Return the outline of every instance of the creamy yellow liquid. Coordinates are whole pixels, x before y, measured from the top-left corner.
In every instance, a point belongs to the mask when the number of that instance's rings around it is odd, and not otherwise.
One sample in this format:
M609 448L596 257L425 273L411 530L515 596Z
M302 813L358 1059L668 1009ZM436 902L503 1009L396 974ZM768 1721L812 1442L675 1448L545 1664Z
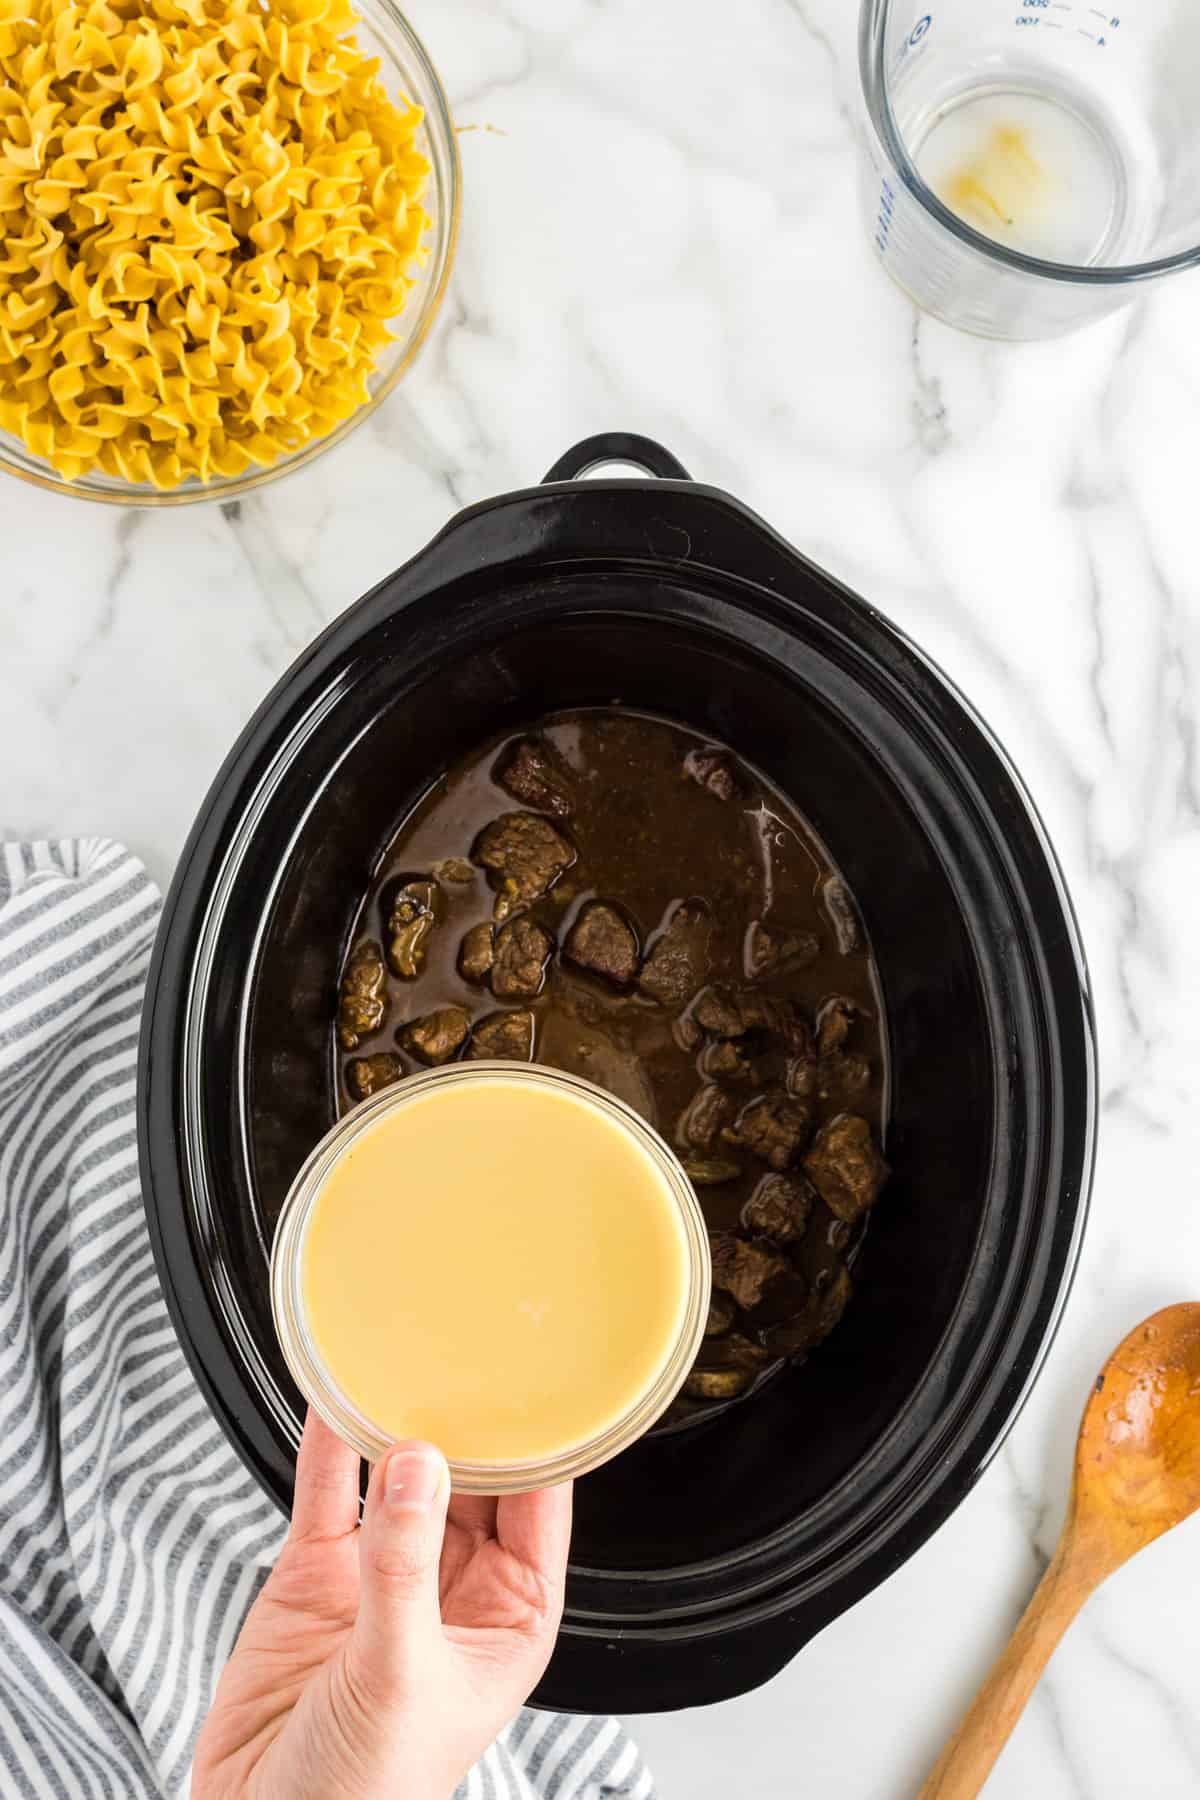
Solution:
M431 1439L452 1460L507 1464L539 1460L581 1444L621 1418L661 1373L682 1330L689 1266L683 1222L667 1179L636 1139L584 1098L496 1075L425 1092L372 1124L332 1166L315 1199L302 1250L301 1278L307 1323L319 1356L341 1392L387 1436Z

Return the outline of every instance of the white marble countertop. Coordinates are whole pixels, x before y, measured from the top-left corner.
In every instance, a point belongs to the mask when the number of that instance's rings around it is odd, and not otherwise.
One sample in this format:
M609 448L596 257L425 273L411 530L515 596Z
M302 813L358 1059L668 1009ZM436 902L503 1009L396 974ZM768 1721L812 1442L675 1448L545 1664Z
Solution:
M701 478L732 489L808 553L882 607L947 668L1003 738L1043 810L1076 899L1091 961L1102 1042L1102 1134L1090 1232L1067 1320L1034 1397L992 1469L931 1543L756 1696L698 1713L638 1721L665 1800L906 1800L1028 1596L1062 1520L1076 1418L1093 1372L1128 1326L1161 1303L1200 1296L1200 570L1196 556L1200 278L1182 278L1129 313L1066 342L1015 348L985 345L918 318L872 263L855 214L853 0L412 0L412 15L445 75L463 133L466 211L458 266L440 328L404 387L339 451L235 507L122 513L8 484L0 492L0 830L105 833L126 839L164 881L215 767L258 699L317 629L419 547L462 504L535 479L577 438L607 428L659 437ZM1135 1561L1089 1607L1058 1654L987 1791L998 1800L1194 1800L1200 1780L1200 1526L1194 1521Z

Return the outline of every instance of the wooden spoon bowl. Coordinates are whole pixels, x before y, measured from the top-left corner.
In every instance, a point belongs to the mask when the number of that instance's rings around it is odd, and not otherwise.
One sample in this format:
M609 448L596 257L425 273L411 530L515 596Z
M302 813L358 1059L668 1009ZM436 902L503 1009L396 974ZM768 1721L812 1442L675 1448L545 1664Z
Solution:
M1107 1573L1200 1507L1200 1304L1186 1303L1164 1309L1133 1331L1116 1350L1098 1378L1085 1410L1077 1446L1072 1506L1093 1526L1103 1519Z
M1070 1506L1056 1551L1009 1644L990 1673L921 1792L921 1800L975 1800L1060 1638L1092 1591L1139 1550L1200 1509L1200 1303L1184 1303L1165 1308L1134 1329L1114 1351L1094 1384L1079 1429Z

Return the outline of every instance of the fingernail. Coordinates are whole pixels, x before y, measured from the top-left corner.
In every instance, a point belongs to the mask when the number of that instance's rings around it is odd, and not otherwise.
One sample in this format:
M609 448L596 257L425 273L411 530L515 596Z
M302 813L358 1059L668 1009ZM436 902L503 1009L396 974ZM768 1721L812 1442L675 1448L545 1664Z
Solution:
M427 1511L439 1496L444 1477L445 1461L433 1450L396 1451L389 1459L385 1471L385 1499L388 1507L399 1510Z

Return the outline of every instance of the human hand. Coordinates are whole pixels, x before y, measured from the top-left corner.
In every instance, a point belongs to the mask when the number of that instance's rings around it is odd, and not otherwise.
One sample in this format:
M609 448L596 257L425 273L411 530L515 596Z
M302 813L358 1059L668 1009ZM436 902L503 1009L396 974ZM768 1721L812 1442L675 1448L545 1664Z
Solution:
M291 1531L275 1567L248 1615L196 1745L192 1800L445 1800L534 1687L549 1661L561 1615L571 1513L569 1487L497 1499L450 1495L445 1460L428 1444L396 1446L372 1471L362 1526L358 1525L359 1459L310 1410L299 1453Z

